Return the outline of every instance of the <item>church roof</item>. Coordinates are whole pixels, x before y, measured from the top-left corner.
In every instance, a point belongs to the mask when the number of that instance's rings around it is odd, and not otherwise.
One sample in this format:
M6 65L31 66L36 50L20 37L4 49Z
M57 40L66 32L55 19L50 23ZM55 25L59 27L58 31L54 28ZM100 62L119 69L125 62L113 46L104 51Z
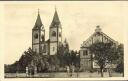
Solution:
M42 24L43 25L41 20L39 12L38 11L38 15L33 29L36 29L41 28Z
M55 25L59 25L60 23L59 17L56 9L55 10L55 11L52 22L50 27L55 27Z

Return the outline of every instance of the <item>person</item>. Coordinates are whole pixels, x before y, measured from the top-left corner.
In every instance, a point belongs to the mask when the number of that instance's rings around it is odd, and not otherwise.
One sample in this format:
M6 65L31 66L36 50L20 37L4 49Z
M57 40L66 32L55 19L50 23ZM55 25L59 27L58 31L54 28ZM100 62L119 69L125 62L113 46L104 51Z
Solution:
M75 66L73 64L72 66L72 75L74 75L75 70Z
M70 77L72 77L75 69L74 65L71 65L70 72L71 72Z
M34 70L34 74L37 74L37 67L35 65Z
M30 78L31 74L31 67L32 66L28 65L28 75Z
M69 66L66 67L67 71L67 75L69 76L70 70Z
M72 65L70 68L70 77L72 77Z
M26 67L26 77L28 77L28 67Z
M100 74L100 70L97 70L98 74Z
M34 76L34 67L32 65L31 74L33 78Z
M77 67L77 77L79 77L79 67Z

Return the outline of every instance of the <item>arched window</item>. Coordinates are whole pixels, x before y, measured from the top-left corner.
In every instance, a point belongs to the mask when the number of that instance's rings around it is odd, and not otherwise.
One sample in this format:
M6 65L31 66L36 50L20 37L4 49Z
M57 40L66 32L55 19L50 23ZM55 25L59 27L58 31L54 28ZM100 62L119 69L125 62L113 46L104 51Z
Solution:
M54 30L52 33L52 36L56 36L56 32Z
M34 36L35 39L38 39L38 34L37 32Z
M61 37L61 32L59 32L59 37Z
M42 33L41 39L44 43L45 39L44 41L44 35Z

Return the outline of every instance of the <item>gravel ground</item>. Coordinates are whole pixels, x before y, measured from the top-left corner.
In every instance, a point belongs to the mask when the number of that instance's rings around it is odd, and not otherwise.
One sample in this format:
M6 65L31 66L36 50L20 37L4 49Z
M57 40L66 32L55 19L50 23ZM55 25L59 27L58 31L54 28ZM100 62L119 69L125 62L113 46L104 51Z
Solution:
M92 78L90 77L94 78L97 77L95 78L100 77L102 76L96 72L92 73L88 72L80 72L77 74L78 73L74 73L70 74L72 73L69 74L65 72L57 72L53 73L37 73L36 75L28 76L24 73L5 73L5 78ZM112 73L112 77L122 77L122 74L118 73ZM109 77L109 74L106 72L104 72L104 77Z

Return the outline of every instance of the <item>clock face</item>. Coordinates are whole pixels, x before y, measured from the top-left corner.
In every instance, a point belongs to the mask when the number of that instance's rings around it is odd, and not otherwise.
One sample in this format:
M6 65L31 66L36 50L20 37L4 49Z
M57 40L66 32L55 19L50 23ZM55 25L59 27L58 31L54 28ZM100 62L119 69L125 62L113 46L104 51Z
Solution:
M38 35L37 32L34 36L35 39L38 39Z

